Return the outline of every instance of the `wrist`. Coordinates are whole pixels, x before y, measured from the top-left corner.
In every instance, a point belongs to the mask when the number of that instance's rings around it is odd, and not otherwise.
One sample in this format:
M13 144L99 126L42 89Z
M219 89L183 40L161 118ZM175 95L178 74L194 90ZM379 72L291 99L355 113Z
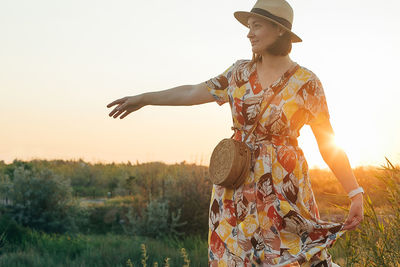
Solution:
M350 199L352 202L355 201L363 200L363 193L359 193L357 194L351 198Z
M144 105L150 105L149 98L149 93L143 93L139 95L140 99L140 103L142 103Z
M348 193L348 197L352 200L359 198L362 198L363 196L364 191L362 187L359 187L353 190Z

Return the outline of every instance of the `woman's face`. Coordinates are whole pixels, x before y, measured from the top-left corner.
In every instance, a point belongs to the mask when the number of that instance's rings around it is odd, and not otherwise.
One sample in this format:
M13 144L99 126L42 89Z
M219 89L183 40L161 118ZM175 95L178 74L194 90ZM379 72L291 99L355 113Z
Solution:
M247 35L251 43L253 53L261 54L282 34L283 34L283 30L279 27L275 25L267 20L253 16L251 16L248 20L249 33Z

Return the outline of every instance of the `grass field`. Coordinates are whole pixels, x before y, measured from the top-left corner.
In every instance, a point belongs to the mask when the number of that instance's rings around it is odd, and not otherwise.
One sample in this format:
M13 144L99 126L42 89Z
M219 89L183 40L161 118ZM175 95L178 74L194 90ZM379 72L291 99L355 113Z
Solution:
M203 235L185 235L182 239L166 238L152 238L134 235L110 233L104 234L50 234L11 224L12 232L0 232L0 266L14 267L73 266L151 266L207 266L207 241ZM366 189L365 206L365 219L357 230L348 232L329 250L335 262L341 266L400 267L400 168L392 165L389 161L379 170L362 168L354 170L360 184ZM320 210L322 218L337 221L343 221L347 213L346 209L349 203L342 189L332 174L322 170L310 170L314 191ZM129 196L98 200L94 199L82 201L82 205L119 206L130 206L134 197Z
M186 254L186 258L190 260L190 266L207 266L207 241L196 237L191 237L178 241L172 239L164 240L159 240L143 237L131 237L124 235L109 234L103 235L78 235L74 236L64 235L50 235L33 231L28 232L21 244L10 244L6 245L1 249L0 266L26 267L61 266L102 267L116 266L115 267L129 266L129 262L134 266L150 266L164 266L167 258L170 266L185 266L185 258L182 249L184 247Z

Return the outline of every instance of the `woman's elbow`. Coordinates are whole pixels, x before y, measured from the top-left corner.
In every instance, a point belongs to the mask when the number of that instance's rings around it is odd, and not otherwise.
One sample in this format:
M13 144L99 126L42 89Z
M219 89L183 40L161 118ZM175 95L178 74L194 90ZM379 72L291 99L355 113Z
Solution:
M190 102L194 104L202 104L214 101L214 99L213 97L208 90L206 85L203 81L202 83L194 85L193 84L189 94L189 96Z
M336 145L333 141L328 141L330 142L325 142L321 144L318 145L320 153L323 159L328 166L330 166L339 158L337 157L341 155L344 153L342 149Z

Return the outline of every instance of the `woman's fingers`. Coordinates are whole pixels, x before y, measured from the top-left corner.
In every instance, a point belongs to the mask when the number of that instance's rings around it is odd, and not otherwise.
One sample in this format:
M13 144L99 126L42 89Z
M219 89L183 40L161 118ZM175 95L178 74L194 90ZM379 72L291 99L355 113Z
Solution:
M123 109L126 107L126 103L127 97L123 97L125 98L118 99L108 104L107 107L111 107L117 104L120 104L112 110L109 114L110 117L114 115L116 115L114 118L120 114L114 114L117 112L122 111L123 113Z
M363 218L362 214L357 214L357 213L353 215L354 214L350 213L345 222L344 225L343 229L346 230L352 230L356 228L359 225L363 219Z
M108 108L113 106L117 104L124 103L127 98L128 97L123 97L125 98L121 98L116 100L112 102L107 105Z
M119 105L112 110L109 114L110 117L112 117L116 118L123 113L125 113L119 118L121 119L125 117L134 111L138 110L139 109L144 106L144 105L140 103L140 98L135 96L131 97L125 97L114 101L107 105L107 107L110 107L114 105L119 104Z
M115 118L116 118L121 114L125 111L124 110L120 110L112 116Z
M350 220L345 222L345 224L343 228L343 230L352 230L354 229L360 224L361 220L360 218L356 217L355 217Z
M345 220L343 229L346 230L352 230L356 228L361 222L363 219L363 213L364 215L363 206L363 199L361 194L361 197L353 198L351 204L350 208L349 213L346 220Z
M112 106L117 104L120 103L120 99L116 100L108 104L107 103L107 108L112 107Z
M131 113L132 111L127 112L129 111L127 111L119 118L122 119Z
M115 108L110 114L110 116L114 116L112 117L116 118L123 113L125 113L119 118L122 119L137 109L127 109L127 107L126 105L122 105L120 106Z
M117 107L115 108L113 109L115 110L111 110L113 111L109 113L109 115L110 117L114 115L115 113L120 111L121 110Z

